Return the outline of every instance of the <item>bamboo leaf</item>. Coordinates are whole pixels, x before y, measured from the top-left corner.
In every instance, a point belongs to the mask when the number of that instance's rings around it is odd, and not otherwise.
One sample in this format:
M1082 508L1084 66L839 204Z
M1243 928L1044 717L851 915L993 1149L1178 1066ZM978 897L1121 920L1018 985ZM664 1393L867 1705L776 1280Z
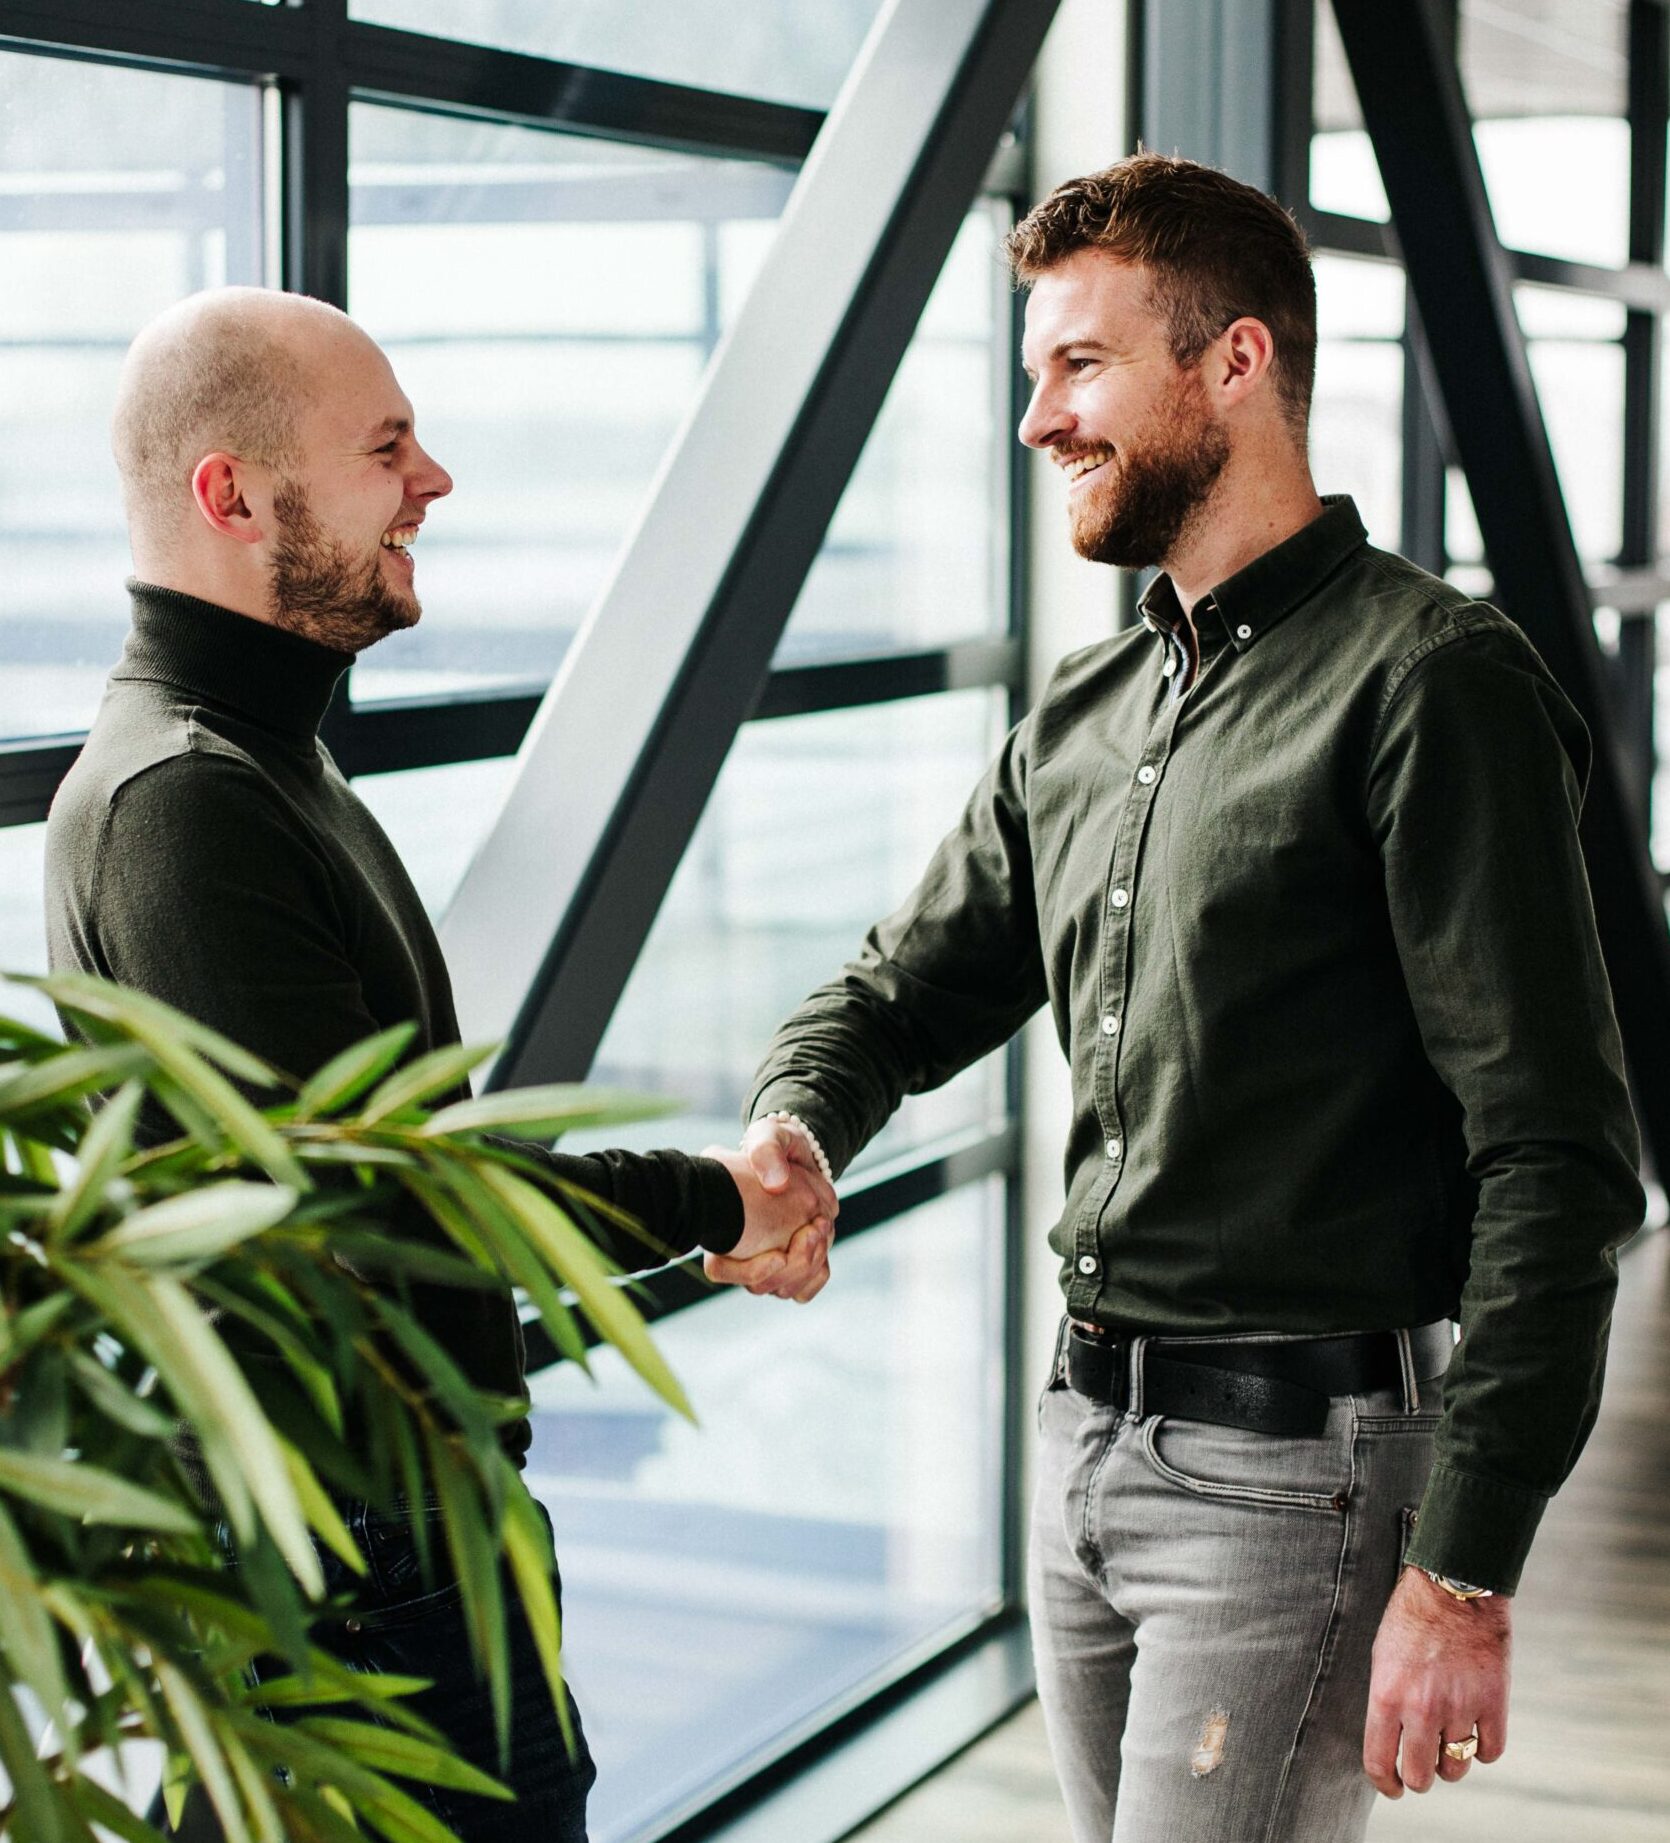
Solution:
M310 1526L352 1572L363 1575L367 1572L367 1564L330 1497L325 1491L313 1469L301 1452L290 1442L280 1439L279 1444L288 1468L292 1485Z
M82 1460L73 1461L0 1448L0 1489L56 1512L85 1522L190 1535L201 1530L201 1517L185 1505Z
M100 1109L79 1150L77 1173L72 1183L63 1190L50 1213L50 1240L73 1237L104 1203L107 1190L131 1150L134 1123L144 1091L142 1083L131 1079Z
M148 1439L167 1439L175 1432L176 1422L151 1403L135 1393L115 1374L94 1358L78 1350L72 1350L69 1357L71 1374L91 1405L100 1413L128 1431Z
M252 1751L322 1787L338 1785L358 1809L373 1819L389 1843L459 1843L459 1838L436 1817L374 1770L334 1747L309 1735L301 1723L276 1725L254 1715L241 1716L239 1730Z
M10 1835L25 1843L92 1843L91 1833L78 1815L58 1798L48 1771L37 1756L33 1741L17 1704L12 1675L0 1667L0 1765L10 1783L12 1798Z
M149 1047L157 1034L187 1046L235 1076L258 1087L278 1087L282 1079L271 1066L247 1050L193 1018L159 1000L90 975L72 972L19 978L18 982L41 990L61 1010L109 1024Z
M144 1049L126 1045L68 1049L48 1060L16 1069L0 1082L0 1118L27 1117L51 1105L80 1099L88 1094L113 1088L152 1067L152 1058Z
M565 1279L598 1332L617 1348L636 1371L667 1404L693 1423L695 1417L683 1390L650 1339L643 1320L624 1293L610 1284L607 1271L595 1249L582 1235L565 1212L528 1181L498 1165L483 1164L478 1175L511 1211L548 1264Z
M440 1502L449 1553L462 1593L464 1614L478 1668L485 1672L501 1753L507 1753L509 1736L509 1694L508 1649L504 1642L504 1608L496 1544L475 1489L448 1441L426 1430L424 1442L429 1474Z
M297 1725L316 1739L339 1748L377 1771L495 1799L512 1801L515 1795L504 1785L461 1759L441 1752L417 1738L368 1723L330 1716L304 1717Z
M201 1784L220 1821L227 1843L253 1843L235 1781L211 1719L192 1684L172 1661L159 1656L153 1661L161 1691Z
M125 1843L170 1843L168 1839L113 1794L85 1775L78 1774L67 1783L67 1794L79 1814L86 1820L111 1832Z
M334 1056L302 1086L293 1118L299 1123L336 1112L349 1104L399 1060L416 1033L417 1024L408 1022L365 1039Z
M552 1583L554 1558L546 1526L532 1497L525 1491L512 1494L507 1504L503 1532L505 1547L520 1602L532 1635L566 1747L572 1758L576 1753L576 1738L562 1669L560 1616Z
M116 1255L148 1265L164 1265L180 1262L208 1262L281 1222L297 1203L299 1193L286 1186L228 1180L187 1191L134 1212L115 1227L81 1249L89 1259Z
M374 1091L360 1111L361 1124L370 1126L405 1108L410 1107L459 1086L476 1066L493 1054L497 1044L454 1044L431 1050L395 1072Z
M516 1090L501 1090L452 1104L435 1113L420 1130L424 1136L493 1130L515 1137L548 1140L569 1131L658 1118L680 1111L681 1103L666 1098L572 1084L553 1084Z
M0 1630L5 1650L18 1674L36 1696L48 1720L61 1723L70 1697L60 1657L57 1633L41 1595L39 1582L23 1541L9 1513L0 1504L0 1603L7 1611ZM76 1737L74 1722L63 1726L67 1750L74 1756Z

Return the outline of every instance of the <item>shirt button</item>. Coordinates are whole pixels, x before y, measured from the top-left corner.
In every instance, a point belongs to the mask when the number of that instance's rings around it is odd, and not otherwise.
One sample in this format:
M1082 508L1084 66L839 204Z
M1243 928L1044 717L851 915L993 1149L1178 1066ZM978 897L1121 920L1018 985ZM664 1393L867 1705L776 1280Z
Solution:
M1101 1019L1101 1029L1104 1035L1111 1036L1116 1034L1119 1028L1119 1020L1116 1015L1108 1014Z
M1129 903L1129 893L1124 887L1117 888L1112 892L1110 900L1113 907L1117 909L1124 909Z
M1139 783L1145 785L1152 784L1156 777L1156 771L1152 765L1145 765L1139 769L1136 777Z
M1122 1150L1121 1141L1115 1138L1110 1138L1106 1143L1106 1155L1111 1160L1116 1160L1120 1158Z
M1077 1264L1080 1274L1091 1275L1097 1271L1098 1263L1094 1256L1087 1254L1079 1257Z
M1253 636L1253 627L1243 622L1236 629L1236 637L1244 641L1248 640Z
M1176 660L1172 657L1167 657L1164 662L1162 668L1163 675L1169 677L1175 674L1176 668Z

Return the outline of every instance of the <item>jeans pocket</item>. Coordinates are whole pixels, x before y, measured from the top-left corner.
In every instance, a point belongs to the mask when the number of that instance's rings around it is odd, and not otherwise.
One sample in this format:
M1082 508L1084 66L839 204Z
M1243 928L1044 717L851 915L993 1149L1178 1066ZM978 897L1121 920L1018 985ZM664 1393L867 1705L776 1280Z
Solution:
M1346 1509L1352 1482L1351 1440L1336 1409L1322 1435L1312 1438L1277 1436L1172 1417L1151 1417L1141 1424L1139 1449L1152 1470L1167 1483L1196 1497L1337 1515Z

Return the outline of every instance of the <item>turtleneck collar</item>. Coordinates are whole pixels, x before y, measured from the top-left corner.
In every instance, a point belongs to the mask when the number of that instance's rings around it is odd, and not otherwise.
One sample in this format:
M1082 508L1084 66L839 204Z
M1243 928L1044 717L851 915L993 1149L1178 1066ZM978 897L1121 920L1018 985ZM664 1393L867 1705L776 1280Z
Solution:
M182 592L128 579L134 620L115 679L161 681L209 705L227 708L275 732L313 739L342 673L352 664L352 656Z

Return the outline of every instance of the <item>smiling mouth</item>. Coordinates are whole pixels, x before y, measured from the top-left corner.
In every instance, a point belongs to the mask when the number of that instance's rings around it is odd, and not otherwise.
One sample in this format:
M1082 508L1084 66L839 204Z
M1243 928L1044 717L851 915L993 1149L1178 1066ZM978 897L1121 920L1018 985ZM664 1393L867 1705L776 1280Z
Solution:
M389 529L383 533L380 542L383 549L394 553L409 570L414 567L409 548L418 535L418 527L415 523Z
M1111 447L1073 455L1058 462L1070 485L1076 484L1112 459L1115 452Z

